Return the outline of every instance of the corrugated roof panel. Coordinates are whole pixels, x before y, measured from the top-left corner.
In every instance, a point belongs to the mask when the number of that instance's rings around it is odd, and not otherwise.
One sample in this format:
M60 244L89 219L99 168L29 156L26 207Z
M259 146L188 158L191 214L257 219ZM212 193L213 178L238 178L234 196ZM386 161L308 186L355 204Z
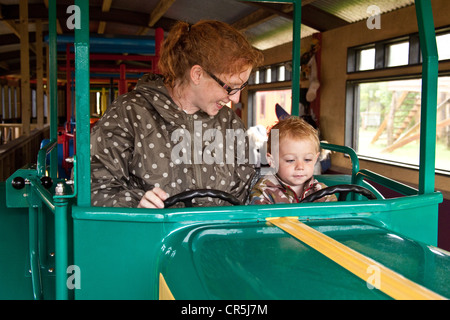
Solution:
M378 7L381 14L414 4L414 0L373 0L369 1L365 0L317 0L312 3L312 5L331 14L335 15L344 20L351 23L365 19L371 16L373 12L368 8L374 5Z
M165 17L171 18L177 20L186 21L190 23L195 23L200 20L207 19L219 20L228 23L232 23L256 10L254 7L244 2L240 2L235 0L207 1L203 0L190 0L188 1L176 1L166 12Z
M292 21L288 19L280 17L276 17L258 25L245 31L245 33L252 45L261 50L265 50L265 49L280 45L292 41Z
M293 33L292 34L293 20L278 16L256 26L246 30L244 33L252 44L252 45L261 50L263 50L287 43L292 41ZM301 27L301 39L319 31L302 24Z

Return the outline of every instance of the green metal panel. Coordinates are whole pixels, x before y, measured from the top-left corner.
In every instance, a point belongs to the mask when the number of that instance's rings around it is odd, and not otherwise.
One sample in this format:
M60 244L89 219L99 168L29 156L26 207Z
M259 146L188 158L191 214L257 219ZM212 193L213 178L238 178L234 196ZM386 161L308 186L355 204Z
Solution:
M313 221L331 224L350 219L362 221L366 224L394 233L398 236L422 241L429 244L435 244L437 237L437 221L429 219L428 210L443 200L440 193L410 196L400 198L368 201L348 201L340 203L315 203L283 205L218 207L208 208L186 208L154 210L121 208L73 207L75 262L81 269L83 282L80 290L75 290L75 298L80 299L98 299L109 298L120 299L157 298L158 269L162 259L171 256L180 257L182 262L178 267L184 271L176 277L182 277L187 281L186 288L192 291L196 290L190 282L187 278L198 273L196 260L182 255L198 248L196 241L191 248L187 237L191 231L217 225L232 230L250 225L252 236L259 235L260 239L254 239L248 243L250 248L259 243L269 246L271 233L280 233L265 223L266 217L289 216L299 216L301 221ZM228 251L237 250L236 256L223 256L229 264L233 264L235 268L231 275L242 277L248 272L255 269L262 256L262 251L256 254L249 251L244 251L248 261L232 260L243 256L242 249L238 247L241 231L225 231ZM316 269L318 263L323 263L323 267L335 275L348 272L334 266L330 267L326 259L308 249L307 258L315 262ZM270 285L266 294L256 295L257 290L253 288L254 284L246 283L250 291L245 298L272 298L276 296L285 299L287 295L270 293L270 290L282 290ZM295 261L305 250L301 244L294 244L284 235L288 250ZM228 252L215 247L206 251L202 261L209 255L211 261ZM207 294L200 289L192 298L214 298L221 297L230 298L228 293ZM328 298L332 296L332 291L341 298L349 298L354 290L342 293L339 288L330 289ZM272 249L272 254L278 254L279 264L286 259L282 252L283 246ZM351 281L360 290L366 291L365 283L351 277ZM276 265L272 267L285 275L289 270ZM374 292L365 292L361 297L372 299ZM216 290L230 290L216 283ZM212 289L214 280L229 282L221 278L210 280ZM301 275L295 275L302 278L297 281L311 281ZM204 270L203 276L214 276ZM204 234L212 234L208 230ZM399 253L403 249L398 247Z
M253 222L255 223L206 224L178 230L165 239L160 270L175 299L391 299L383 293L371 287L348 271L306 245L266 222ZM321 220L307 222L310 226L412 280L446 297L450 297L450 289L447 285L450 257L449 253L443 252L401 236L363 219L345 219L341 220Z
M0 300L40 299L55 299L55 279L54 272L55 268L54 257L54 226L52 214L43 207L33 207L34 214L30 215L28 207L6 207L7 200L6 184L3 180L0 184ZM33 269L34 275L29 271ZM34 265L30 262L34 260ZM40 278L36 276L40 273Z
M33 295L31 279L29 272L28 235L28 209L6 208L6 201L5 182L0 182L0 288L0 300L11 299L33 299Z
M253 300L268 299L385 299L389 298L377 290L368 290L366 283L318 252L268 223L226 224L213 224L193 227L179 232L166 239L160 271L163 275L175 299L249 299Z
M75 299L157 299L157 271L161 249L161 242L164 237L164 224L160 222L133 222L131 218L129 221L118 221L76 220L74 226L74 236L76 240L74 249L75 263L81 270L81 289L74 289ZM81 206L79 210L85 210Z

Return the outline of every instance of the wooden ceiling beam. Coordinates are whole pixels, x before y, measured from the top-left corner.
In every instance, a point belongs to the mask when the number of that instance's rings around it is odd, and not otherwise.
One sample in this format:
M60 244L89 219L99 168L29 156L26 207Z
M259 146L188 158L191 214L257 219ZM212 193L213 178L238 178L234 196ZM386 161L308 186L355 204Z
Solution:
M152 28L155 24L167 11L173 4L176 0L160 0L157 5L152 11L150 14L149 22L148 23L148 27Z
M102 7L98 6L90 6L90 21L100 21L121 23L135 26L148 27L149 21L149 13L137 12L126 10L110 8L110 10L105 12L102 11ZM48 10L44 4L29 4L29 20L40 19L44 21L48 21ZM0 15L0 20L8 20L19 21L19 5L0 5L1 12ZM154 24L154 28L159 27L163 28L167 32L176 21L172 19L162 17ZM67 5L57 4L57 17L68 17L68 14L66 13ZM60 25L63 33L66 28L65 23L64 25Z
M21 39L21 33L15 22L10 20L3 20L2 22L11 29L11 31L19 38L17 39ZM34 45L30 43L29 45L29 49L35 53L36 53L36 49ZM27 36L27 41L29 41L28 38Z
M110 11L112 3L112 0L103 0L102 7L102 12L106 12ZM105 30L106 26L106 22L102 20L102 21L99 22L98 30L97 33L99 34L103 34Z
M0 68L5 69L3 70L9 71L10 69L9 64L4 61L0 61Z
M19 44L20 42L20 40L17 35L13 33L8 33L10 34L1 34L0 37L0 44L3 45ZM30 43L35 42L35 32L30 32L29 35Z
M154 27L157 22L162 18L167 11L173 4L176 0L160 0L156 6L152 11L149 18L148 25L144 27L139 30L138 35L143 35L147 33L149 29Z
M15 36L19 39L20 39L20 33L17 28L15 22L11 20L2 20L3 24L8 27Z
M261 8L241 19L232 24L233 27L242 32L248 29L256 26L277 16L276 14L269 12L266 10Z
M317 30L322 32L333 29L348 25L350 23L346 21L325 11L318 8L312 5L307 5L302 8L302 23Z
M312 5L315 0L311 0L307 1L302 1L302 23L321 32L344 26L349 24L348 22L324 11ZM293 4L267 3L251 3L251 4L272 14L283 17L287 19L293 20ZM264 22L268 19L262 19L259 21L253 21L253 26Z
M18 63L10 63L9 66L9 70L0 70L0 76L15 75L17 75L20 79L20 71L21 73L20 66L20 62L16 62ZM36 60L33 58L35 57L30 57L30 70L35 70L36 66ZM34 74L30 76L32 77L36 76Z
M252 5L265 10L273 14L284 17L288 19L293 19L293 13L292 15L293 8L293 4L273 3L263 3L249 2L249 4L253 4Z

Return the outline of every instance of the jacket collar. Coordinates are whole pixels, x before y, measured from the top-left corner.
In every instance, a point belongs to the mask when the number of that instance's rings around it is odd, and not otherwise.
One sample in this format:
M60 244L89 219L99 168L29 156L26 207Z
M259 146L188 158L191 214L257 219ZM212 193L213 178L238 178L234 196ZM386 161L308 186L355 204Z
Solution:
M164 78L162 75L154 74L145 74L138 82L135 90L139 93L143 94L153 107L166 121L178 123L182 119L188 119L190 115L194 120L198 119L203 121L214 118L210 116L201 110L191 115L186 114L174 101L170 95L164 83Z
M268 178L272 183L280 188L284 193L288 192L288 191L293 193L299 200L303 199L308 191L313 187L316 182L316 181L313 175L309 180L305 181L303 192L303 194L299 195L297 195L293 189L288 185L281 180L277 174L273 173L271 173L268 177Z

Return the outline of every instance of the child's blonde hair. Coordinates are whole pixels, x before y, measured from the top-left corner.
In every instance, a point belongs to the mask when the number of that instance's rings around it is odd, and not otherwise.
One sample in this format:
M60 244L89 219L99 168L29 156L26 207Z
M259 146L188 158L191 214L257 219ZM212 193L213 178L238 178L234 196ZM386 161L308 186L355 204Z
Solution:
M271 152L272 136L273 130L278 130L278 141L280 141L284 138L287 137L295 140L308 139L314 143L317 152L321 151L320 150L320 142L317 130L312 127L311 125L301 118L295 116L291 116L287 118L282 120L281 120L272 127L270 129L268 134L267 149L270 154Z

